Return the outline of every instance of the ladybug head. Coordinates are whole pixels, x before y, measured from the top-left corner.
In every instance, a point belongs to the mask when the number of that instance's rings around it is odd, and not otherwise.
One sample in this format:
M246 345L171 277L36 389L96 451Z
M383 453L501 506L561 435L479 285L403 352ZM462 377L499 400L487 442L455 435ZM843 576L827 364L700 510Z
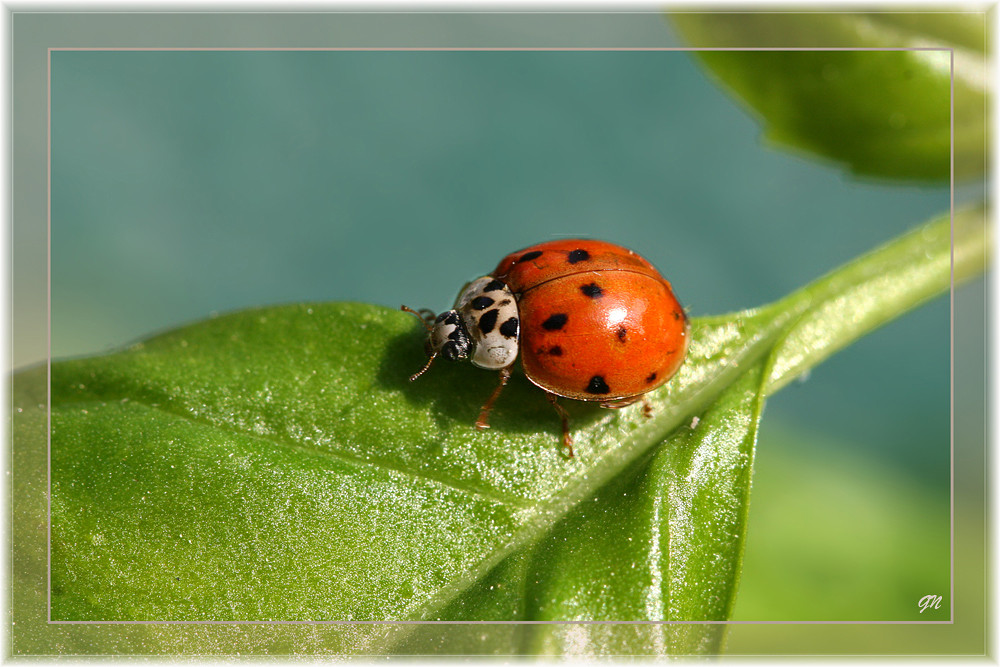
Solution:
M450 310L442 313L436 317L433 324L429 330L429 334L425 346L428 356L434 356L440 354L446 358L455 361L468 359L471 348L469 333L457 310Z
M403 305L402 310L417 315L429 333L425 345L425 351L428 356L428 361L422 369L410 377L411 382L427 371L438 355L454 361L460 361L469 359L472 345L468 331L460 315L457 310L448 310L435 317L432 311L427 310L415 311Z

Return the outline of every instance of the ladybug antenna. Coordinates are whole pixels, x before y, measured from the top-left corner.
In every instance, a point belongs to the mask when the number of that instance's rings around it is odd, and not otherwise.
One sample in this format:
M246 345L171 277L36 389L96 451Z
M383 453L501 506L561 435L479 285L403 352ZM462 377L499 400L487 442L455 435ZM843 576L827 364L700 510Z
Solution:
M433 333L434 328L432 322L436 315L428 309L415 310L405 305L401 305L401 310L412 314L418 318L429 333ZM414 381L429 369L438 354L438 351L431 352L429 339L427 343L429 357L425 365L416 373L409 377L410 381Z
M426 363L421 370L416 373L409 378L410 382L414 381L418 378L425 372L429 369L439 352L434 351L429 357Z
M430 322L434 317L433 312L427 309L421 309L421 311L417 311L405 305L401 305L401 310L412 314L419 319L428 332L432 332L433 328Z

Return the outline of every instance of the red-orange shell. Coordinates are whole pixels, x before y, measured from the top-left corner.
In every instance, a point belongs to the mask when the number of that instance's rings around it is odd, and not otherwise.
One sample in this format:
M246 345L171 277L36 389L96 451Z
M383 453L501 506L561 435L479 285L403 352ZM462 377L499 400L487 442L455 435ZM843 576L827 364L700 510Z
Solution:
M688 343L688 320L670 285L649 262L629 249L601 241L566 239L536 245L506 256L491 275L504 281L517 296L521 326L520 352L526 376L535 384L554 394L579 400L612 403L636 398L662 385L680 369Z

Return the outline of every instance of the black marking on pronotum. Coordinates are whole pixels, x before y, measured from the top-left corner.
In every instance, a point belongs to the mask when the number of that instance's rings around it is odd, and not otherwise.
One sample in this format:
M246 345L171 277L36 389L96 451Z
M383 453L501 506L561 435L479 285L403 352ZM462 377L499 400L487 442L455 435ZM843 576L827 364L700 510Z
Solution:
M581 249L577 249L569 252L568 259L569 263L574 264L583 261L588 260L590 257L589 253L585 250Z
M499 312L497 309L486 311L479 320L478 327L483 334L489 334L494 328L498 318Z
M453 361L467 358L470 346L470 342L467 334L463 326L459 325L448 335L448 341L441 346L441 354L446 358Z
M519 322L517 317L510 317L500 326L499 331L505 338L513 338L517 336L518 332L518 326Z
M533 260L537 258L543 254L543 251L535 251L529 252L521 256L517 261L517 263L520 263Z
M647 383L651 383L655 381L657 377L657 372L653 371L645 378L645 382Z
M592 281L591 283L581 286L580 289L583 294L591 298L597 298L603 296L603 292L602 288Z
M437 323L444 323L452 325L457 325L459 322L459 318L458 313L454 310L449 310L438 315L435 321Z
M494 299L487 296L479 296L472 300L471 304L473 309L478 310L484 310L490 306L494 304Z
M624 326L619 326L616 333L618 340L622 343L626 343L627 330Z
M488 292L495 291L503 289L505 285L502 281L497 279L493 279L483 287L483 292Z
M542 327L547 330L552 331L561 330L568 320L568 316L562 313L558 313L552 315L542 323Z
M505 306L510 304L511 303L511 299L509 298L505 298L498 303L498 306Z
M599 375L596 375L591 378L589 383L585 390L587 393L594 394L605 394L610 393L610 389L603 377Z

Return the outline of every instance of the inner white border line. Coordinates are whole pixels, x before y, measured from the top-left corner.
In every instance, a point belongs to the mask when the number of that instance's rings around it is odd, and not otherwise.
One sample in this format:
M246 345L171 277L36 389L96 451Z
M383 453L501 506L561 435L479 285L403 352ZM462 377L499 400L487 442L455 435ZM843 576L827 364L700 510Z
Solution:
M357 47L49 47L49 52L56 51L243 51L251 52L268 51L394 51L401 52L422 51L455 52L495 51L504 52L568 51L587 52L633 52L637 51L690 52L714 51L723 52L743 52L758 51L791 52L844 51L858 52L871 51L900 52L905 51L947 51L953 53L953 49L944 47L424 47L420 46L406 47L389 46L385 47L362 47Z
M410 620L388 621L383 620L361 621L330 620L324 621L270 621L236 620L232 621L200 620L184 621L48 621L54 625L157 625L161 624L180 625L293 625L462 625L656 625L828 625L907 625L911 624L928 625L948 625L954 622L949 620L927 621L896 621L886 620L864 621L823 621L817 620L795 621L735 621L717 620L695 621L620 621L574 620L570 621L514 620L475 621L463 620L450 621L436 620Z
M325 625L648 625L954 625L955 605L955 540L954 389L954 49L943 47L608 47L48 47L47 52L47 275L47 506L48 515L47 546L47 625L287 625L302 624ZM226 621L204 620L176 621L54 621L51 617L52 472L51 467L51 237L51 92L51 57L53 52L87 52L92 51L137 52L235 52L301 52L310 51L349 52L371 51L402 52L698 52L706 51L725 52L869 52L936 51L950 53L950 174L949 178L951 243L950 294L950 435L951 464L950 483L950 619L946 621L835 621L731 621L527 621L505 620L481 621L402 620L396 621L351 621L339 620L317 621Z
M949 111L950 127L950 176L949 180L950 200L950 291L949 295L950 325L950 455L951 461L950 490L950 620L954 624L955 614L955 409L955 336L954 332L955 312L955 239L954 218L955 188L955 104L954 86L955 78L954 72L955 58L954 49L950 49L950 107Z
M52 243L51 220L51 159L52 151L51 128L51 104L52 86L51 49L47 54L47 88L46 93L47 105L46 150L46 208L47 228L46 232L47 298L46 383L46 422L48 446L47 450L47 557L48 563L46 575L47 588L46 595L48 609L47 620L51 623L51 562L52 528L51 510L52 504L51 430L52 382L51 374L52 360L52 274L51 247Z

